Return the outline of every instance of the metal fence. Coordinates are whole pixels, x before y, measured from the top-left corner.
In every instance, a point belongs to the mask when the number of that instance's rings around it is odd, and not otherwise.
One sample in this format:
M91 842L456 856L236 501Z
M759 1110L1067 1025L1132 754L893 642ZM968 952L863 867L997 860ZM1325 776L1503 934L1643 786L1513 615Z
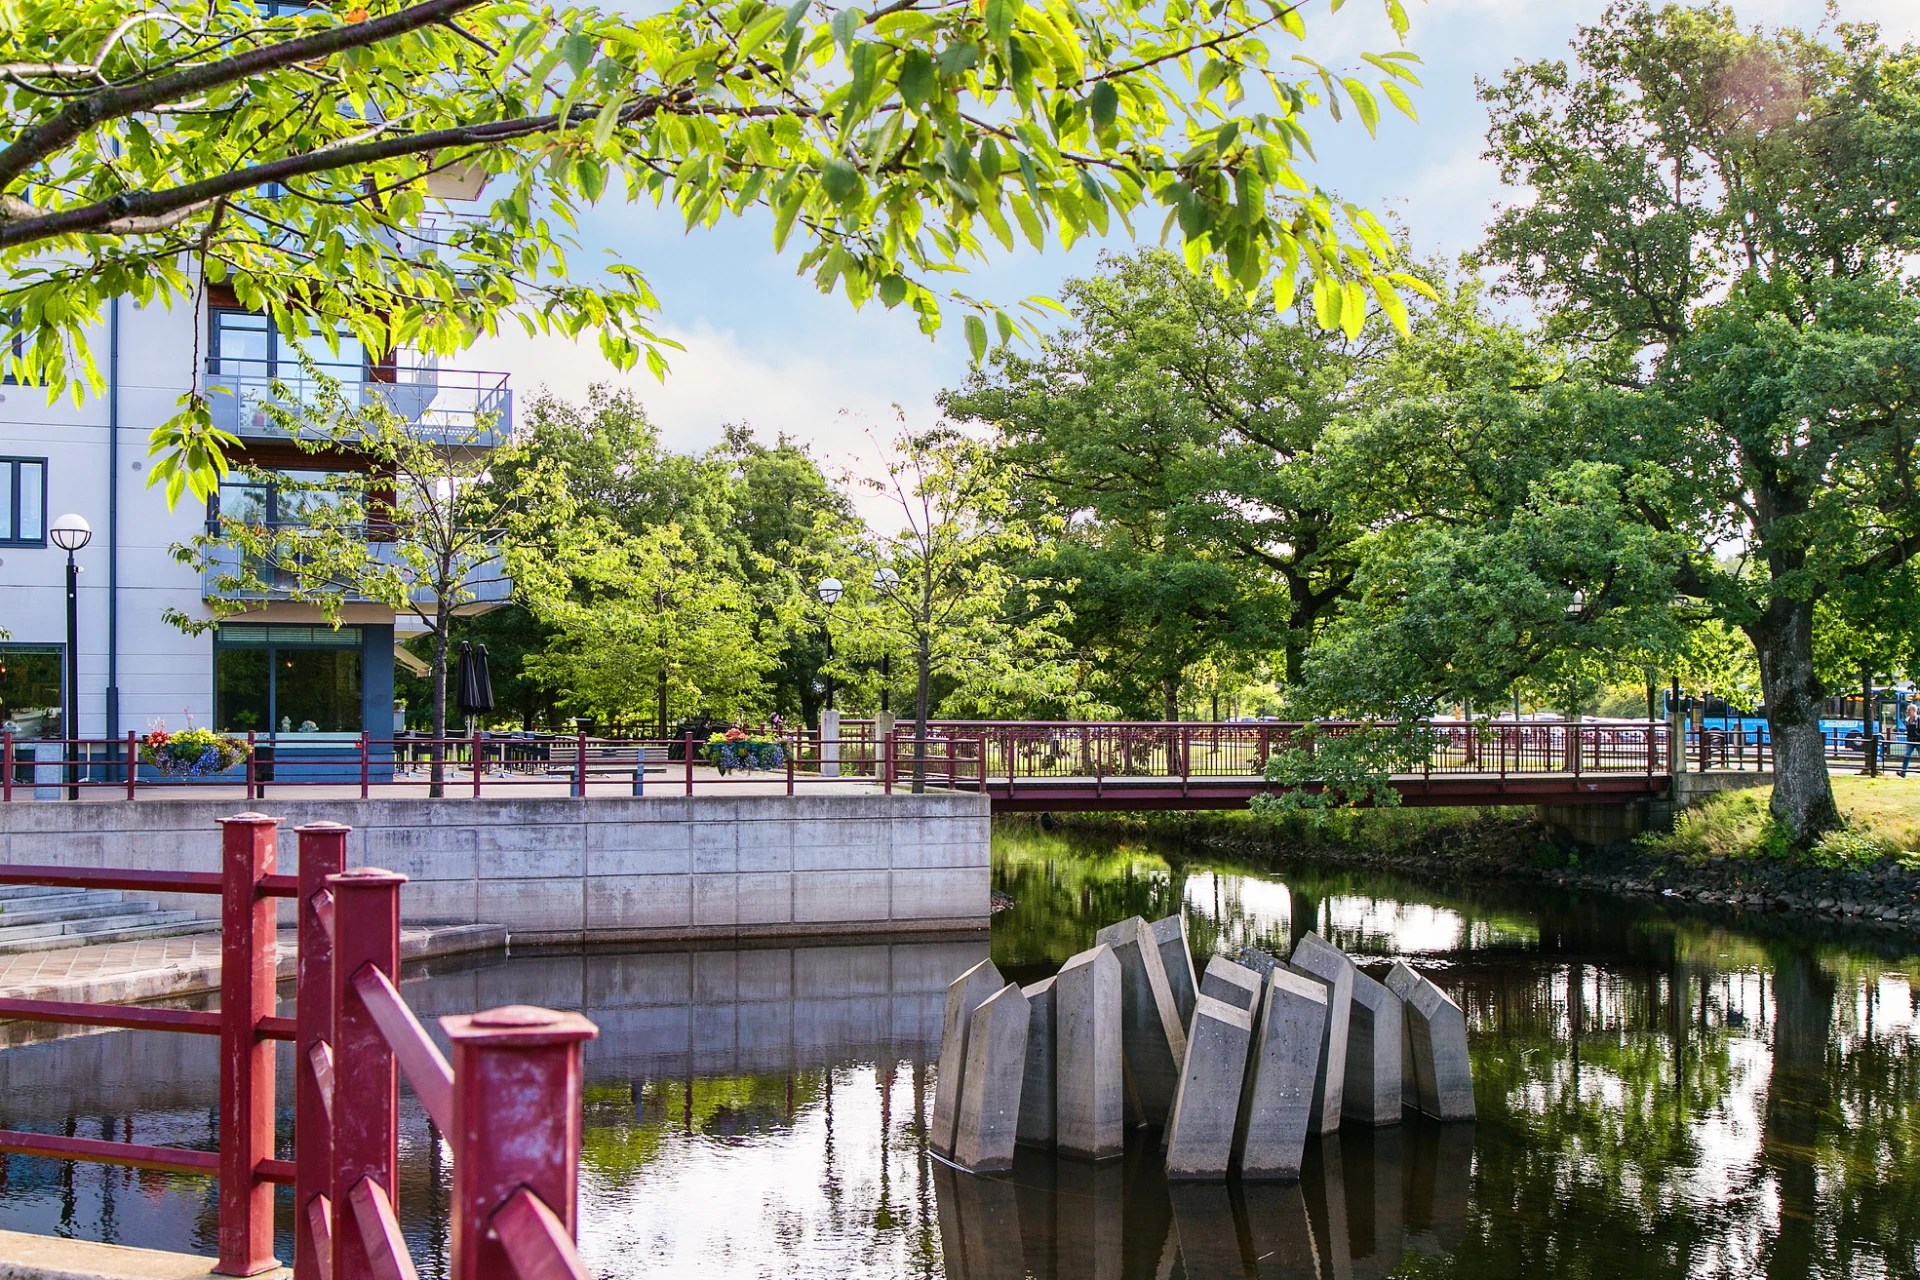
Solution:
M295 1187L295 1280L411 1280L416 1274L398 1226L398 1072L402 1071L454 1151L451 1261L454 1280L583 1280L588 1275L574 1248L582 1096L581 1045L598 1032L582 1015L521 1006L441 1019L455 1056L449 1065L398 992L400 894L407 877L378 869L344 869L348 826L319 822L300 827L298 877L277 872L278 819L248 812L223 820L220 872L167 872L0 865L0 883L209 894L221 897L222 957L219 1012L150 1009L56 1001L0 999L0 1017L220 1037L218 1152L0 1130L0 1151L218 1177L218 1275L251 1276L273 1267L273 1188L278 1183ZM295 1017L276 1017L276 899L298 900L298 964ZM292 1160L275 1159L275 1045L294 1044L296 1084Z

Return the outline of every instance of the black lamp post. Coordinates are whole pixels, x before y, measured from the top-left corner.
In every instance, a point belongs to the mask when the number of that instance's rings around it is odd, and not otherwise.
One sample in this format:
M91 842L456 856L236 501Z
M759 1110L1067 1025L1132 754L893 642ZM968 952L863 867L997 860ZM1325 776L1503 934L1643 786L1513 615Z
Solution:
M844 586L837 578L829 577L820 582L817 587L817 594L827 609L827 620L823 627L825 642L825 661L823 665L823 673L825 681L825 710L834 710L834 685L831 673L824 667L830 667L833 660L831 625L831 610L843 594Z
M77 614L77 575L79 571L73 554L91 541L92 531L87 521L79 515L70 513L56 518L49 527L49 536L55 545L67 553L66 578L66 675L62 714L62 737L72 742L74 755L69 757L66 769L69 799L78 799L77 772L73 762L79 751L77 718L78 696Z
M889 567L883 566L874 571L872 581L874 591L880 596L890 596L899 584L899 574ZM890 649L883 649L881 660L882 686L881 690L880 711L890 715L890 682L891 674Z

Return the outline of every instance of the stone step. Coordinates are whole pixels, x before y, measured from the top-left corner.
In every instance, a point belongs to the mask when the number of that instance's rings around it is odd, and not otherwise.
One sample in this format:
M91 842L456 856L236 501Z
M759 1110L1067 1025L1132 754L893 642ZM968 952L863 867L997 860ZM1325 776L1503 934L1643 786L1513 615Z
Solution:
M10 909L7 904L20 901L37 901L49 898L66 898L84 895L117 896L120 891L90 890L34 885L0 885L0 910Z
M102 913L74 918L56 918L10 926L0 924L0 942L14 942L50 937L91 934L120 927L157 923L177 917L191 917L194 913L182 911L163 911L152 903L117 904Z
M96 930L0 942L0 955L10 955L36 951L68 949L78 947L218 931L218 922L194 918L190 911L149 913L132 919L138 923L112 918L87 923L99 926Z
M145 913L157 909L157 903L142 901L98 900L84 897L77 900L42 907L42 900L28 900L34 905L32 910L8 910L0 914L0 931L19 926L42 923L85 920L97 917Z

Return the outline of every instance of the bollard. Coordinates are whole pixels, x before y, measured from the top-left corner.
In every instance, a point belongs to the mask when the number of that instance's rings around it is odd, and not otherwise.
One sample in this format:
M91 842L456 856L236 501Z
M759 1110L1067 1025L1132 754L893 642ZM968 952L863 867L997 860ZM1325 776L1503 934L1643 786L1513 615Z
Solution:
M332 1150L333 921L333 896L327 880L343 872L349 826L323 821L298 826L298 956L294 1058L296 1089L294 1149L296 1164L294 1231L295 1247L294 1280L332 1280L330 1214Z
M331 1191L334 1280L375 1280L379 1276L350 1199L355 1187L366 1179L378 1185L397 1212L397 1066L395 1055L353 983L354 976L369 965L397 981L399 940L399 891L407 877L381 869L361 868L327 877L326 884L333 894L335 928L331 1000L335 1097L345 1104L335 1107L331 1118L333 1170Z
M276 904L261 893L261 879L276 872L278 820L255 812L222 819L222 942L219 1091L221 1110L217 1275L249 1276L278 1267L273 1251L273 1187L258 1174L261 1162L274 1157L275 1087L273 1043L258 1035L259 1020L275 1016Z
M582 1274L570 1247L577 1230L576 1207L583 1096L581 1045L598 1034L594 1024L582 1016L526 1006L513 1006L440 1020L453 1048L454 1095L452 1144L455 1180L452 1209L451 1274L454 1280L489 1280L494 1277L535 1274L520 1263L530 1249L573 1264L574 1274ZM541 1209L558 1223L560 1237L533 1229ZM569 1273L556 1267L537 1274L561 1276Z
M646 744L644 740L636 742L634 772L632 788L632 796L644 796L645 791Z

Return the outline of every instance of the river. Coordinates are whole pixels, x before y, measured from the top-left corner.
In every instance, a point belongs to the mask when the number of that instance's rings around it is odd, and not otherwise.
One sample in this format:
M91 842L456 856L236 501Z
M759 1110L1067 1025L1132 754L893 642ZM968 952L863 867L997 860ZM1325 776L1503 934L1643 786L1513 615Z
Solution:
M1879 934L1844 934L1773 916L1744 921L1515 883L1445 883L1303 863L1243 864L1186 848L1015 827L996 833L995 886L1016 900L986 939L798 948L497 956L412 970L402 989L423 1017L515 1002L584 1009L602 1030L590 1047L581 1206L583 1254L599 1277L911 1277L1139 1280L1596 1277L1920 1277L1920 951ZM1167 1187L1145 1147L1098 1168L1028 1152L1008 1179L957 1176L925 1155L944 982L989 951L1010 979L1042 978L1115 918L1185 911L1197 958L1253 943L1278 950L1315 928L1374 971L1403 957L1452 993L1469 1017L1479 1119L1468 1126L1415 1122L1310 1143L1305 1177L1295 1186ZM109 1031L0 1051L0 1126L206 1148L215 1140L214 1045L197 1037ZM0 1166L0 1227L211 1254L214 1216L210 1181L10 1156ZM401 1218L423 1277L445 1274L446 1150L410 1094L403 1099Z

